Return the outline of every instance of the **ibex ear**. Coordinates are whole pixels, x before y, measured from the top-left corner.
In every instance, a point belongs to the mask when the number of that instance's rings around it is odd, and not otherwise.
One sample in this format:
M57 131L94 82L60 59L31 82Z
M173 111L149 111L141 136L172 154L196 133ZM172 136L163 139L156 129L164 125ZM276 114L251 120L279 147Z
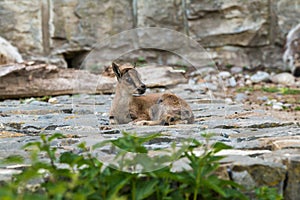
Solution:
M113 70L118 80L118 82L121 77L122 76L118 65L117 64L113 62L112 65Z

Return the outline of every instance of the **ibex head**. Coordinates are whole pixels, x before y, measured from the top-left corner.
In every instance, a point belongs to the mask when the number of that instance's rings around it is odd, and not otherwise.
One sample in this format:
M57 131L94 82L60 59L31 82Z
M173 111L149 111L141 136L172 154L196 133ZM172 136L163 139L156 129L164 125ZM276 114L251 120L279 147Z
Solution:
M136 71L135 66L133 66L129 64L119 65L113 62L112 65L113 70L117 78L119 87L123 88L122 89L122 90L126 90L128 93L141 95L145 93L146 89L146 85L140 80L140 76L138 72Z

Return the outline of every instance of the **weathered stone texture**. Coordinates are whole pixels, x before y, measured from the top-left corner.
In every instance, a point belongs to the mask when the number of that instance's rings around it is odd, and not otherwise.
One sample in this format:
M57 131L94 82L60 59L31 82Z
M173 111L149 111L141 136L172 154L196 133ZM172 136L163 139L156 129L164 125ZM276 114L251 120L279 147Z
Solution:
M294 141L290 141L290 148L286 148L279 150L273 151L272 153L263 155L263 159L269 162L273 162L280 163L284 164L286 166L287 172L283 190L283 193L284 199L289 200L298 200L300 196L299 197L300 185L300 155L299 146L298 144L296 148L294 144L296 142L297 144L297 140L298 139L294 138ZM288 147L285 145L287 141L285 139L284 145L280 147ZM278 137L278 141L284 141L282 140L281 140Z
M229 45L246 46L250 47L268 45L269 41L268 37L269 31L268 24L269 22L268 0L243 1L243 0L228 1L220 0L211 1L207 0L202 1L200 0L192 0L188 7L188 16L190 32L190 35L200 42L203 45L208 47Z
M233 64L239 66L262 66L283 68L282 53L285 37L288 31L298 23L300 2L296 0L255 0L251 1L237 0L165 0L161 1L135 0L41 0L26 1L2 0L0 4L0 35L17 47L25 58L37 57L41 59L48 56L57 59L57 63L64 63L61 59L72 59L91 50L92 46L117 33L137 27L155 27L168 28L189 35L203 46L208 49L215 59L221 63ZM167 41L171 46L182 45L173 36L157 34L148 35L145 33L136 40L135 48L141 48L145 43L139 43L146 38L151 45L161 41ZM114 57L109 54L120 48L126 48L132 41L125 38L123 43L114 44L112 49L99 56L97 62L105 64ZM157 61L164 60L169 63L170 59L157 57Z
M97 43L110 36L125 30L133 28L133 19L131 1L127 0L125 1L115 0L111 1L89 0L75 0L67 1L53 0L53 27L54 29L52 38L53 40L53 47L58 53L62 53L70 51L75 51L80 50L94 46Z
M298 0L272 0L272 9L273 9L277 24L277 30L275 30L278 35L276 35L276 42L281 43L279 44L284 44L286 34L287 34L290 29L294 27L299 23L300 13L300 1Z
M41 55L43 52L42 29L41 28L41 1L39 0L22 1L14 0L4 0L0 2L0 35L9 40L15 47L19 48L20 52L27 56L28 55Z
M163 0L165 1L157 0L138 0L137 3L137 27L155 27L170 28L170 29L182 32L184 31L184 13L181 0Z
M287 186L284 196L286 200L290 200L299 199L300 183L300 156L298 155L299 156L290 157L288 165L288 173Z

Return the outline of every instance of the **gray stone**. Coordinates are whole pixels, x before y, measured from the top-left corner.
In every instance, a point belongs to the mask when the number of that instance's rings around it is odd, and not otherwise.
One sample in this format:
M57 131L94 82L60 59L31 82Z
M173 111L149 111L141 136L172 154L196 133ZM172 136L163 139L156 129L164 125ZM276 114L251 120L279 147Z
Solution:
M250 80L255 83L259 83L260 82L269 80L270 76L269 73L261 71L258 71L258 72L250 77Z
M53 0L53 19L51 20L54 30L51 34L52 41L51 42L53 50L53 54L66 55L74 61L75 68L79 68L79 65L86 55L87 52L91 50L92 47L99 47L97 52L98 56L93 58L93 62L94 68L97 64L99 65L98 61L101 61L101 64L108 64L108 59L110 62L115 59L112 54L112 52L120 51L117 48L122 48L124 44L109 45L108 48L105 48L107 40L103 40L110 36L132 28L133 24L132 5L130 1L128 0L123 1L117 0L102 2L98 0L75 0L67 1ZM128 42L131 39L124 38L124 42Z
M290 200L299 199L300 183L299 185L300 174L300 170L299 172L300 166L300 156L299 154L295 156L292 156L289 158L287 166L288 172L287 186L284 192L284 196L286 200Z
M221 64L232 64L239 67L263 65L269 67L282 67L281 53L285 34L298 23L299 12L288 0L281 0L275 3L266 0L260 1L256 0L250 2L238 1L228 2L230 1L213 0L212 2L195 0L187 1L170 0L158 1L132 1L128 0L124 1L116 0L110 1L90 0L86 1L80 0L64 0L34 1L28 2L22 2L17 5L13 4L9 1L0 2L1 28L1 35L17 47L25 58L52 63L61 67L72 67L79 68L80 64L85 56L99 41L134 27L161 27L175 30L193 37L202 45L208 47L209 55ZM116 58L115 52L120 53L120 49L131 49L128 47L143 48L148 45L165 41L171 46L180 49L180 39L168 34L159 34L153 35L151 32L152 38L149 43L142 43L136 38L124 37L122 42L117 42L110 45L100 45L98 55L94 57L90 71L94 67L102 68ZM147 53L141 53L147 60L149 56L153 60L162 64L169 63L176 64L180 59L174 59L174 55L164 54L159 51L148 50ZM297 5L296 0L292 0L293 4ZM134 58L128 54L128 58Z
M30 1L21 1L17 3L10 1L0 1L0 16L1 20L0 24L1 30L1 36L5 37L9 41L15 46L19 49L20 53L26 56L24 57L31 56L41 55L44 53L41 23L42 19L42 13L41 9L42 1L38 0L34 0Z
M283 110L283 103L279 102L275 102L274 104L273 102L272 108L275 110Z
M268 26L269 21L268 10L268 0L259 1L257 0L249 2L243 1L228 1L214 0L213 2L209 1L203 1L191 0L188 6L188 15L190 32L193 37L200 41L202 45L209 46L223 46L227 45L246 46L260 46L268 44Z
M180 83L186 83L189 81L179 72L177 72L172 69L172 67L164 66L146 65L148 66L142 67L137 69L141 76L142 81L148 86L146 87L165 87L179 84Z
M266 96L261 96L257 97L257 99L263 101L267 101L268 99L268 97Z
M184 12L182 8L182 2L177 0L154 0L150 1L146 0L138 0L137 3L137 26L140 27L157 27L170 28L177 31L184 32ZM174 40L176 39L175 37Z
M242 93L237 93L235 98L235 102L243 102L248 98L246 94Z
M277 74L273 76L271 76L270 80L274 83L285 85L289 85L287 86L294 85L295 83L295 78L292 74L288 73L279 73L281 74Z
M231 73L227 71L223 71L219 72L219 77L223 79L227 79L231 77Z
M290 149L276 150L274 151L270 154L263 155L262 158L267 161L281 163L285 164L287 169L287 172L285 185L283 193L284 199L292 200L297 199L299 199L299 192L298 192L300 188L299 181L299 170L300 164L299 166L300 153L299 148L297 149ZM298 140L297 138L294 139Z
M230 69L230 70L232 74L241 74L243 72L243 68L241 67L235 66Z
M237 83L234 77L232 77L227 81L229 82L229 86L232 87L236 87L237 85Z
M259 158L253 158L245 156L227 156L222 162L232 162L231 166L232 176L234 181L248 188L256 188L260 186L264 186L275 187L280 191L282 186L285 179L286 169L284 165L279 163L271 162L267 162Z

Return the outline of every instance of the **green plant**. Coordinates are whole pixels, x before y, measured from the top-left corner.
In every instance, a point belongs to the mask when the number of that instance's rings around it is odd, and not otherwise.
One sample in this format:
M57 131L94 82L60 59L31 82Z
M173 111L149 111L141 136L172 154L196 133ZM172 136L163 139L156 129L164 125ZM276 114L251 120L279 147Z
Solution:
M276 87L262 87L261 90L268 93L272 93L281 92L279 91L281 90Z
M300 90L298 89L285 88L281 88L280 91L282 94L287 95L295 95L300 94Z
M282 195L278 194L277 190L275 188L271 188L264 186L261 187L255 190L256 195L257 199L262 200L281 200L283 199Z
M165 164L164 166L154 171L135 173L130 173L116 169L116 166L106 166L91 154L90 150L83 142L77 147L83 152L79 155L71 152L64 152L59 155L56 147L50 146L53 140L64 138L63 134L54 134L48 137L41 135L41 141L29 143L23 148L31 152L31 156L32 164L21 173L14 176L12 181L2 184L0 188L0 199L9 200L22 199L54 199L58 200L79 199L120 200L131 199L135 200L148 199L248 199L241 191L241 186L230 180L220 178L216 173L220 166L219 161L224 157L215 155L217 152L231 147L219 142L209 147L208 142L203 144L195 140L190 140L184 143L180 147L176 147L175 143L171 145L171 149L162 156L154 157L148 155L149 151L144 144L153 141L162 135L154 134L143 137L139 137L133 134L124 133L123 137L113 140L106 141L93 146L95 150L111 143L113 147L123 149L116 153L116 157L120 158L118 167L135 166L138 160L146 170L148 165ZM190 168L176 172L172 170L173 165L171 161L175 159L184 159ZM277 191L262 189L256 192L260 199L269 199L275 195ZM11 156L3 163L14 162L22 162L23 160L18 156ZM200 156L195 154L196 147L203 152ZM132 157L125 157L130 153L134 153ZM211 135L204 135L208 140Z
M253 92L254 90L254 88L252 87L241 87L237 89L237 92L247 92L245 91Z
M227 64L224 66L228 69L230 69L235 65L231 64Z
M237 92L243 92L248 91L252 92L255 91L260 90L264 92L271 93L279 93L285 95L295 95L300 94L300 90L298 89L294 89L283 87L285 88L269 87L263 87L259 88L249 87L241 87L237 89Z

